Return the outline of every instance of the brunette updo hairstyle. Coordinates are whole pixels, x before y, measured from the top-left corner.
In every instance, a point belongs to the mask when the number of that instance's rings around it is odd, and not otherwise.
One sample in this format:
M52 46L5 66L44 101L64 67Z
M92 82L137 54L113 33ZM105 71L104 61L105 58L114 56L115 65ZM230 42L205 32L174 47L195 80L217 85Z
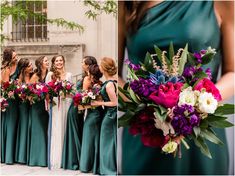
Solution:
M34 72L39 78L39 82L42 82L43 81L42 74L42 67L44 59L46 56L44 55L45 56L40 56L39 58L35 60L35 64L36 68L34 71ZM46 75L48 71L49 70L47 70Z
M84 59L84 63L89 66L96 64L97 64L97 61L95 57L91 56L86 56L82 59ZM84 72L82 78L83 76L83 78L87 76L87 74L88 73Z
M11 66L13 60L12 55L13 57L13 52L15 52L15 50L11 48L6 48L3 52L2 68L2 69L6 67Z
M103 71L107 72L109 76L112 76L116 74L117 72L117 68L115 62L112 58L104 57L105 58L101 59L101 63L100 65L103 70Z
M93 78L93 84L100 83L101 83L100 79L103 75L100 71L99 66L96 64L92 65L90 65L89 68L89 72L91 76L92 74Z
M65 65L65 59L63 55L57 55L53 57L51 61L52 63L50 70L52 73L53 71L52 78L54 80L62 78L61 77L60 73L57 69L54 64L56 59L56 58L61 57Z
M25 81L25 69L29 66L30 62L31 61L27 58L21 58L18 63L18 70L19 70L17 78L18 77L19 79L20 75L22 76L21 80L23 84Z

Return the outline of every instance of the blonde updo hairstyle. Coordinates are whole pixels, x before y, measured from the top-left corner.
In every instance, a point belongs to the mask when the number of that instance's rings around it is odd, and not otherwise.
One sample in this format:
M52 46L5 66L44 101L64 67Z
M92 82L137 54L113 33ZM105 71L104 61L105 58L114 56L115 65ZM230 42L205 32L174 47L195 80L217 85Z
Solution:
M105 57L101 59L101 61L100 65L103 71L104 71L110 76L112 76L116 74L117 72L117 67L115 61L111 58Z

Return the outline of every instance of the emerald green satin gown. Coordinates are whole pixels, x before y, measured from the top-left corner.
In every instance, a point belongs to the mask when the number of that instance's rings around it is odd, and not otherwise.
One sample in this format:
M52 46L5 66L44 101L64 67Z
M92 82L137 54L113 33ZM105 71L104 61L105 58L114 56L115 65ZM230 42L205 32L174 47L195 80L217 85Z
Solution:
M15 99L11 99L7 100L9 105L7 108L5 112L1 112L1 163L12 164L15 162L15 154L16 138L18 119L18 111L19 113L18 104L19 102L17 96ZM17 68L15 72L12 76L11 74L10 80L17 80L18 70Z
M45 108L45 102L46 101L42 100L31 105L29 117L28 134L28 159L27 164L30 166L47 166L47 133L49 116L48 113Z
M92 173L97 174L99 174L100 170L99 155L100 135L100 129L103 116L103 111L102 107L98 107L94 109L89 109L87 110L87 114L84 123L82 141L81 155L80 160L80 166L79 170L82 172L88 172L92 171Z
M105 107L104 113L104 117L101 125L100 140L100 174L111 175L116 175L117 173L117 145L117 108L116 106L114 107ZM116 82L109 80L111 81L106 81L103 85L101 89L101 94L104 101L105 102L111 101L110 100L106 91L106 86L108 82Z
M30 104L28 101L24 102L23 103L20 99L18 109L19 107L19 119L17 127L16 145L15 148L16 149L15 154L15 162L25 164L27 163L27 157L28 157L27 153L28 145L27 147L28 137L28 126L29 118Z
M214 3L213 1L164 1L159 4L149 9L141 21L137 32L127 37L127 47L129 58L133 63L138 63L143 60L147 51L154 54L154 50L153 46L156 45L163 50L169 51L168 50L169 45L172 41L176 49L183 48L187 42L189 45L189 51L194 52L205 49L209 46L216 49L217 53L213 61L205 66L210 68L212 71L213 81L216 82L218 72L222 57L221 52L221 35L213 7ZM172 174L197 174L209 174L213 175L220 174L228 174L229 159L226 138L224 129L216 129L215 131L220 139L225 143L222 147L209 142L207 142L208 146L210 149L213 159L210 159L203 155L197 147L191 142L189 143L190 147L190 150L186 150L182 145L182 158L180 159L171 157L167 155L161 154L159 149L155 148L146 147L141 143L140 136L133 136L129 134L128 129L124 129L122 144L122 174L165 174L169 175Z
M85 111L79 112L78 113L78 108L74 107L74 103L73 100L68 111L67 119L67 123L64 141L62 159L62 168L67 169L74 170L78 170L79 168L80 155L81 151L82 139L82 134L84 119L83 120L84 112ZM82 82L83 80L77 82L77 91L80 91L82 88Z

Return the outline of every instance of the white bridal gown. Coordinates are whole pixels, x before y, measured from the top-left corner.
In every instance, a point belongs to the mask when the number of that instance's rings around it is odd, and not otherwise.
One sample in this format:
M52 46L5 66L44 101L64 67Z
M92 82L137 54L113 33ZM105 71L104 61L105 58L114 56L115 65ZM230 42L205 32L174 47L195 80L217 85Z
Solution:
M62 156L64 137L66 129L67 115L67 113L69 108L72 100L71 98L65 98L65 99L60 97L60 102L58 101L58 97L53 97L53 101L57 104L52 107L52 108L51 137L50 135L51 139L50 152L48 150L48 154L50 157L50 163L51 169L56 169L61 167ZM66 75L65 79L68 81L72 82L72 74L70 73L66 73ZM46 79L46 83L50 82L51 80L52 72L48 72Z

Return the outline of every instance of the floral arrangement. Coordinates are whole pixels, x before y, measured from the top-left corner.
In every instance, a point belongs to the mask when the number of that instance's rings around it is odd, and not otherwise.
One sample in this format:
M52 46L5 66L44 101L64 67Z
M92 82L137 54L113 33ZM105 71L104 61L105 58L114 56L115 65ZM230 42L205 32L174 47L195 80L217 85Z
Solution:
M76 93L73 97L74 105L74 106L83 105L90 105L92 100L96 100L100 98L100 90L101 88L99 84L95 84L92 88L93 89L91 89L84 91Z
M208 64L213 58L216 53L210 46L207 50L201 50L200 52L192 53L188 52L188 45L183 49L179 49L175 55L173 44L170 44L168 57L166 51L162 51L156 46L154 46L156 54L151 55L147 52L144 63L134 64L127 60L128 70L128 81L123 88L119 88L119 110L125 112L118 120L119 127L124 126L129 126L129 132L133 135L141 134L141 140L144 145L150 147L160 147L164 153L171 153L178 154L181 158L181 143L189 150L188 140L193 140L200 149L202 153L211 158L211 154L205 140L221 145L224 144L216 135L212 128L224 128L233 126L224 115L230 114L234 114L234 105L220 103L222 98L219 91L211 80L212 79L210 69L203 69L202 66ZM125 102L121 95L122 94L129 100Z
M3 82L1 85L1 96L5 98L6 99L15 99L15 90L17 89L18 81L14 81L16 80L8 82Z
M9 106L9 105L6 99L2 97L1 99L0 97L0 107L2 112L5 112L7 107Z
M73 84L70 82L66 80L64 81L52 81L48 83L47 84L49 94L53 97L58 97L62 95L69 95L73 94L74 90L73 89Z

